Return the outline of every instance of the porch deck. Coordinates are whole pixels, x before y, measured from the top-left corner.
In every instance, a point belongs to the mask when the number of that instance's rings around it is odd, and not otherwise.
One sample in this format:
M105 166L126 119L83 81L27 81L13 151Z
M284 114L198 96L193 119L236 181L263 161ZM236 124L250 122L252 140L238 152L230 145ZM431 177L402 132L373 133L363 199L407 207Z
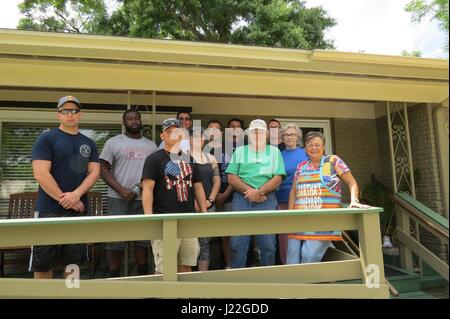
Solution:
M114 298L126 297L137 298L269 298L388 298L388 288L385 282L378 214L381 208L360 209L345 208L337 210L283 211L235 212L227 213L175 214L144 216L85 217L30 220L0 220L0 242L7 247L37 244L78 243L117 241L164 239L165 260L164 275L159 275L121 278L112 280L81 280L82 289L68 289L63 280L0 279L0 295L7 297L60 297L72 298L76 297L91 298L105 297ZM340 229L358 229L360 258L348 254L336 252L338 258L328 262L311 264L276 266L177 274L176 238L184 238L252 234L286 233L300 231L322 231ZM336 283L347 280L360 280L362 283Z

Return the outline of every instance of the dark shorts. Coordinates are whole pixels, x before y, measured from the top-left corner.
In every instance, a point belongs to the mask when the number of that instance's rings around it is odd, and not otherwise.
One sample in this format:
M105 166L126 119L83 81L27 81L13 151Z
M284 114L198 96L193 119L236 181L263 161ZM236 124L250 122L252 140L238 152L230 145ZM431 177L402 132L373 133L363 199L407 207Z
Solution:
M32 246L30 260L29 272L46 272L53 269L56 263L60 262L64 265L75 264L79 265L86 260L87 254L86 244L67 244L63 245L43 245L45 246L38 245ZM39 212L35 212L35 218L46 218L69 217L79 217L79 214L76 215L72 213Z
M130 215L143 215L144 213L141 200L126 201L127 200L108 197L107 208L107 216ZM110 242L106 244L107 250L124 250L125 246L125 242ZM148 248L150 244L148 240L144 240L140 241L134 241L134 246Z

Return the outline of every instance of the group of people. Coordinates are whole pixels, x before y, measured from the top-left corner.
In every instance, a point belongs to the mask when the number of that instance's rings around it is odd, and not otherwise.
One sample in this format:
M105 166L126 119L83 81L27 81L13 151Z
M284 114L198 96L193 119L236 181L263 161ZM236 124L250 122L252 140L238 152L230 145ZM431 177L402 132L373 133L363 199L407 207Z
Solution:
M141 115L136 109L123 112L123 125L126 132L107 140L99 156L95 142L79 132L78 125L82 114L80 101L72 96L64 96L57 103L57 117L61 125L40 135L32 148L32 168L39 187L35 218L84 216L88 210L87 193L100 176L108 186L107 215L157 214L225 211L255 211L285 209L341 208L341 180L350 188L350 207L365 208L358 200L358 186L348 167L337 155L325 154L325 138L322 133L313 131L303 137L301 129L294 124L289 124L282 128L280 122L274 119L267 123L260 119L252 120L244 135L244 122L235 117L228 121L224 140L222 122L210 119L206 127L193 127L191 112L179 112L176 118L169 118L162 122L161 142L159 146L143 136ZM223 250L226 268L241 268L246 266L249 246L258 245L261 265L289 264L319 262L332 241L342 239L340 232L333 231L304 233L233 236L223 238ZM30 261L30 269L36 278L52 278L54 265L61 256L63 264L80 264L86 255L84 243L58 246L33 246ZM194 265L201 271L208 271L210 258L210 238L179 238L178 243L178 272L189 272ZM163 273L163 240L142 241L133 242L138 275L149 275L148 254L151 245L156 273ZM109 255L110 277L120 277L125 242L111 242L106 245Z

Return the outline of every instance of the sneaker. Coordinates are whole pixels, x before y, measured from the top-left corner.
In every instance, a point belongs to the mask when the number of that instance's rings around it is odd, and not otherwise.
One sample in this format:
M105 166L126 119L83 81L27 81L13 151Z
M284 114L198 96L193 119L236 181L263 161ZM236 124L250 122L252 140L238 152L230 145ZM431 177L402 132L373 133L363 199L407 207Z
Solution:
M382 247L385 248L393 248L393 245L389 236L385 235L383 238L383 242Z

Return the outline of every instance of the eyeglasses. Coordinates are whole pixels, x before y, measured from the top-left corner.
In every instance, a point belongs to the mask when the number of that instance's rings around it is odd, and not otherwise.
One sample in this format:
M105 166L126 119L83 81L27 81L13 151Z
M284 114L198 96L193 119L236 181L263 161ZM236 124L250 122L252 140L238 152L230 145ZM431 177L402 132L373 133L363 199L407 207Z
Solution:
M62 109L57 112L60 113L64 115L66 115L70 113L73 115L74 115L78 113L82 111L81 110L77 108L74 108L70 109Z
M286 134L282 135L285 137L289 137L289 138L293 137L297 137L297 134L296 133L292 133L290 134Z
M178 120L183 121L190 121L191 120L190 117L179 117Z

